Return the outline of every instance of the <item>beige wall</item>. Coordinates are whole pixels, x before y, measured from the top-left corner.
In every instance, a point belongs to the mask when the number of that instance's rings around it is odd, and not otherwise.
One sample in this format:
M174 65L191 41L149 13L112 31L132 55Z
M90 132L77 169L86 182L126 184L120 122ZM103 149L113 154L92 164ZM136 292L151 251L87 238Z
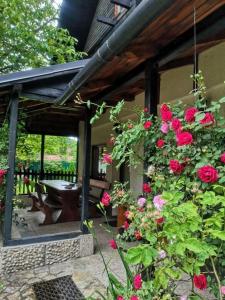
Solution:
M225 95L225 83L224 85L225 77L225 42L204 52L199 55L199 69L202 70L205 78L209 98L215 100ZM181 99L184 103L193 103L193 97L189 93L192 89L192 81L190 76L193 72L193 65L189 65L180 68L172 69L161 74L160 95L160 103L177 101ZM101 119L92 127L92 145L106 144L112 132L112 126L108 119L109 115L107 111ZM135 190L137 195L141 192L142 186L143 167L140 166L136 169L130 168L130 185L133 190ZM120 115L121 120L126 120L135 118L135 116L131 110L135 105L144 107L144 92L135 97L134 101L126 103L124 112ZM119 174L114 164L108 168L107 177L108 181L112 182L119 179ZM81 124L80 129L79 167L79 175L83 165L82 145L83 146L82 136L83 132L83 124ZM142 145L140 145L140 152L143 151Z

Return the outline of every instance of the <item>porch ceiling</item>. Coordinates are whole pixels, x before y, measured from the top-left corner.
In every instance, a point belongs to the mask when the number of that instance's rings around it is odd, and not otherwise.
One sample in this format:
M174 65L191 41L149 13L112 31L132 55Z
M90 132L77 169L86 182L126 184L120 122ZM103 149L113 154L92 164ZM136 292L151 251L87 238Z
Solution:
M64 92L70 81L85 65L88 61L88 59L70 63L41 68L4 75L0 77L0 123L3 121L8 111L10 95L15 86L19 86L20 88L19 110L25 112L25 118L27 131L31 133L58 135L78 135L78 122L85 118L85 107L72 103L60 107L54 105L56 99Z
M175 0L171 6L165 11L153 22L142 31L137 38L132 41L126 49L105 64L102 68L86 81L86 83L76 92L80 92L83 99L103 99L110 102L113 102L123 98L128 101L133 99L135 95L144 90L144 72L145 62L150 59L155 59L159 61L178 47L180 41L184 42L189 39L191 43L160 63L160 71L164 71L165 69L182 65L193 63L193 16L194 6L196 10L197 33L199 34L215 24L221 18L225 23L225 0L215 0L211 1L205 0L193 0L185 1ZM211 34L207 34L203 33L202 38L198 40L197 35L197 54L206 49L225 40L225 31L224 26L215 26L215 31L212 30Z

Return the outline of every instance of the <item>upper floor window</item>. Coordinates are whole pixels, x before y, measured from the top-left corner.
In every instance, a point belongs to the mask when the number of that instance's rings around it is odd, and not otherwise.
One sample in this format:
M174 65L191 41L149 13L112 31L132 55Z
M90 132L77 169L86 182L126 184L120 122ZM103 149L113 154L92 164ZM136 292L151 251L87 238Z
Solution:
M114 17L116 18L123 14L123 13L127 10L119 5L115 4L114 7Z

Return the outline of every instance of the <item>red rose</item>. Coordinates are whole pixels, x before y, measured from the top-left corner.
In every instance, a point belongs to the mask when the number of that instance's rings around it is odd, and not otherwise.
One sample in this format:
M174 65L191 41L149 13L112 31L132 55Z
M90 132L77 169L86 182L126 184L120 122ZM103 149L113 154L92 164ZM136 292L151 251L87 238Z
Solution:
M220 157L221 163L222 161L225 165L225 153L224 153L223 154L222 153Z
M144 110L145 113L148 112L148 107L145 107Z
M117 300L124 300L123 296L119 296L121 295L117 296Z
M112 249L116 250L117 249L117 245L114 239L110 240L109 241L109 245Z
M181 174L184 168L184 165L182 164L177 160L170 160L169 165L171 171L175 174Z
M142 279L141 274L139 274L134 277L133 285L134 283L134 287L137 291L138 290L142 288Z
M187 109L186 108L185 115L184 117L186 122L191 123L195 121L195 115L198 111L199 110L195 107L191 107Z
M123 225L124 229L127 230L128 229L130 225L128 221L125 221Z
M215 121L214 117L212 113L206 112L204 117L201 121L200 119L200 124L205 125L210 125L214 123Z
M191 133L187 132L180 132L182 133L177 133L176 137L177 141L177 146L182 146L191 144L193 142L193 138Z
M217 170L213 167L209 165L207 165L198 169L197 174L200 180L206 183L213 183L217 181L218 179L218 174Z
M170 111L170 109L167 104L163 103L165 104L162 104L160 108L160 112L165 112Z
M141 235L140 231L136 230L138 231L135 231L134 235L136 239L137 240L141 240L142 239L142 235Z
M111 196L106 192L105 191L101 200L101 203L105 206L109 206L111 201Z
M193 281L196 288L201 289L199 290L203 290L207 288L207 279L205 275L203 274L199 274L201 275L194 275Z
M0 169L0 177L4 177L2 176L6 175L7 171L8 170Z
M160 109L160 112L162 121L167 122L172 120L172 112L171 112L169 107L165 104L163 104Z
M143 186L143 192L146 193L151 193L152 190L148 183L144 183Z
M102 158L103 163L108 164L112 164L112 158L110 154L106 153L103 154L103 160Z
M30 183L30 181L28 177L26 175L23 180L24 182L24 184L29 185Z
M157 224L161 224L164 223L164 218L162 217L155 219L155 221Z
M128 129L132 129L133 128L133 124L130 123L127 125Z
M173 120L172 118L171 127L172 128L174 132L180 132L182 128L182 126L181 122L178 118L174 118Z
M152 122L150 121L146 121L143 126L144 126L144 129L147 130L152 126Z
M156 145L158 148L162 148L165 144L165 141L163 139L159 139L158 141L157 139Z

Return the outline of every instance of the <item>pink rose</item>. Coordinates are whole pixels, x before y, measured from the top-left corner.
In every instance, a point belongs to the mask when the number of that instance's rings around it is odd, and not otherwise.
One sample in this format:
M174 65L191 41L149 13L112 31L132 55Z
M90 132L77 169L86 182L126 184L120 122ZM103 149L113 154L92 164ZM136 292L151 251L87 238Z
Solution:
M140 230L139 232L138 230L134 232L134 237L135 235L136 240L141 240L142 238L142 234L141 236Z
M125 221L123 225L123 227L126 231L128 229L130 225L128 221Z
M221 163L222 161L225 165L225 153L224 153L223 154L222 153L220 157Z
M215 121L214 117L212 113L207 112L206 111L205 116L201 121L200 119L200 124L205 125L210 125L214 123Z
M169 130L169 125L166 123L164 123L162 124L160 129L162 133L167 134Z
M135 276L134 279L133 284L135 289L138 290L142 288L142 279L141 274L139 274Z
M110 154L106 153L103 154L103 160L102 158L103 163L111 165L109 164L112 164L112 158Z
M114 249L117 249L117 245L115 240L113 239L111 240L109 240L109 245L112 249L116 250Z
M184 165L182 164L177 160L170 160L169 165L171 171L175 174L181 174L184 168Z
M111 201L111 196L106 192L105 191L101 200L101 203L105 206L109 206Z
M162 148L164 146L165 142L163 139L159 139L158 141L157 139L156 145L158 148Z
M139 300L138 296L134 295L132 296L131 296L130 300Z
M117 300L124 300L123 296L117 296Z
M165 200L161 198L161 195L158 195L153 198L153 203L156 209L160 211L161 211L166 202Z
M171 127L174 132L180 132L182 130L182 126L181 122L178 118L174 118L173 120L172 118Z
M217 181L218 179L218 174L217 170L213 167L209 165L207 165L198 169L197 174L200 180L206 183L213 183Z
M177 142L177 146L182 146L191 144L193 142L193 138L191 133L187 132L180 132L182 133L177 133L176 138Z
M184 117L186 122L191 123L195 121L195 115L198 111L199 110L195 107L191 107L187 109L186 108L185 115Z
M139 207L143 207L145 205L146 201L147 200L143 197L142 197L140 198L139 198L137 202Z
M147 130L152 126L152 122L150 121L146 121L143 126L144 126L144 129Z
M224 296L225 294L225 286L221 286L221 292Z

